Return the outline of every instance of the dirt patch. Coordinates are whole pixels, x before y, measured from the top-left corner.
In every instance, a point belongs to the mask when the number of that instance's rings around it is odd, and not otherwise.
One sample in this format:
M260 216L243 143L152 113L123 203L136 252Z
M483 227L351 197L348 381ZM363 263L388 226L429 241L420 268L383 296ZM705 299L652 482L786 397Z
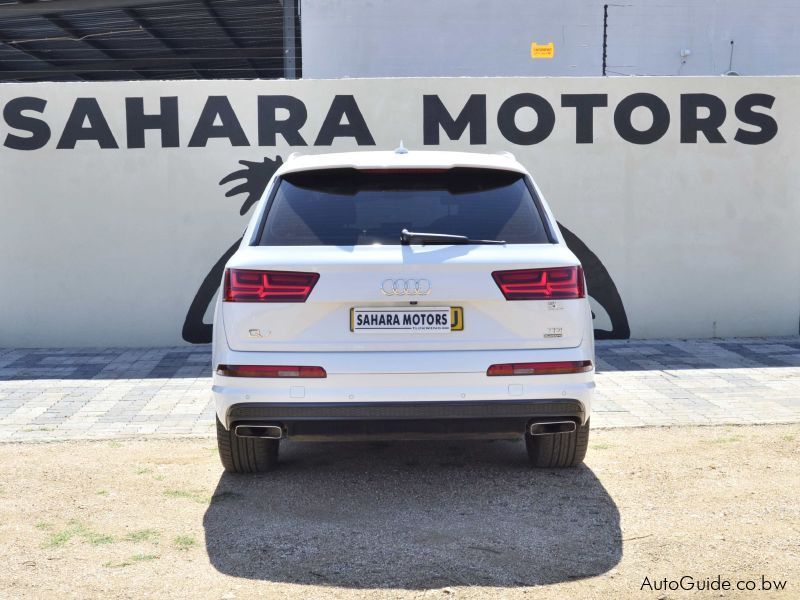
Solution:
M586 466L570 470L532 470L527 467L521 442L474 443L284 444L281 469L266 476L230 476L222 474L213 440L164 440L0 445L0 597L200 597L204 598L295 597L535 597L799 597L800 585L800 478L797 467L800 425L609 430L593 432ZM691 576L695 583L718 577L736 581L787 580L784 591L664 591L655 589L663 580Z

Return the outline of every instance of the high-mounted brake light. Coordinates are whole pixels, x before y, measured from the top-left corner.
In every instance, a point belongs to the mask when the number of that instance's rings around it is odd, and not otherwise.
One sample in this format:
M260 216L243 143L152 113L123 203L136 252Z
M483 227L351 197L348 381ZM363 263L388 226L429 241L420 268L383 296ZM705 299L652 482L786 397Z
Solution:
M327 374L323 367L315 366L294 366L272 365L230 365L220 364L217 369L217 374L230 377L280 378L326 378Z
M583 269L579 266L552 268L496 271L491 274L506 299L507 300L574 299L585 297Z
M319 279L319 273L226 269L224 280L224 301L229 302L305 302Z
M487 376L543 375L566 374L582 373L592 371L592 360L584 360L582 361L568 361L500 364L491 365L487 371Z
M426 174L445 173L450 169L444 168L364 168L358 170L362 173L393 174Z

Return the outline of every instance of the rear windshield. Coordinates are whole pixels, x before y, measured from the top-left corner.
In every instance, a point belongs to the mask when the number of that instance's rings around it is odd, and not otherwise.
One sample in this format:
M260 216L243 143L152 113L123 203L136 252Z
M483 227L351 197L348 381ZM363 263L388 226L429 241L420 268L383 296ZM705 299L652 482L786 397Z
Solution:
M290 173L283 177L269 207L257 244L267 246L345 246L378 244L399 245L401 230L466 236L472 239L501 240L514 244L550 243L540 212L522 174L492 169L454 168L440 171L369 171L350 169L333 169Z

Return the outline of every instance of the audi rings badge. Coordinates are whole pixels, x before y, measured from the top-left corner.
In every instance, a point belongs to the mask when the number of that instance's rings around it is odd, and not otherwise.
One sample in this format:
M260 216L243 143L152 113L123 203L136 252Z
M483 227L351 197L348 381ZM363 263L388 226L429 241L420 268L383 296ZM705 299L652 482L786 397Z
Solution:
M429 280L425 279L385 279L381 285L381 292L387 296L419 296L428 295L431 290L431 285Z

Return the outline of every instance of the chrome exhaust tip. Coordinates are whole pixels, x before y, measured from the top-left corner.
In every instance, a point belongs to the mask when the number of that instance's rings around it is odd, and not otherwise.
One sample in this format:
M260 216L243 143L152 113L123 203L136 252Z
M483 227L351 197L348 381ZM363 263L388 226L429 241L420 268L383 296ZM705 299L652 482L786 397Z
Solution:
M279 439L282 437L283 431L279 425L236 425L234 428L234 433L237 437L267 439Z
M533 422L529 424L528 429L530 436L552 435L562 433L571 433L576 431L576 425L574 421L550 421L546 422Z

